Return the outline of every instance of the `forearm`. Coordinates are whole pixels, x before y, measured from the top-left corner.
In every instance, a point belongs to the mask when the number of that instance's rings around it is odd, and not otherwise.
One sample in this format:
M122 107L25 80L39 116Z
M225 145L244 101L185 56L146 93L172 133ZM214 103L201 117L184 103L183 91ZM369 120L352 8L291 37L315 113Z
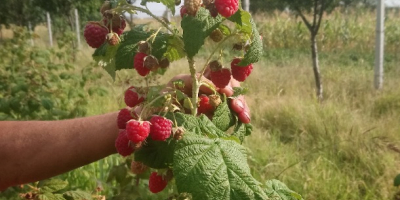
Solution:
M98 160L116 152L114 142L118 134L118 129L116 124L117 112L103 115L69 120L53 121L4 121L0 122L0 159L2 163L0 166L0 189L13 185L36 181L57 175Z

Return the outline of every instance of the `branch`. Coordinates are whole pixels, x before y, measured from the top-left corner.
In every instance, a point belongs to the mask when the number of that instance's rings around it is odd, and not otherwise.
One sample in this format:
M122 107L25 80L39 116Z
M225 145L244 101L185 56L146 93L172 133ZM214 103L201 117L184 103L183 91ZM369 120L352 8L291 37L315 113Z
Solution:
M323 16L323 13L327 6L325 6L325 0L321 0L321 6L319 12L319 16L318 21L315 28L315 34L317 34L319 30Z
M310 32L311 31L313 30L313 28L306 18L305 17L304 15L298 7L296 5L295 9L299 15L301 17L303 21L306 25Z
M317 22L317 18L318 6L319 0L314 0L314 4L313 15L313 22L312 26L313 30L313 34L314 34Z

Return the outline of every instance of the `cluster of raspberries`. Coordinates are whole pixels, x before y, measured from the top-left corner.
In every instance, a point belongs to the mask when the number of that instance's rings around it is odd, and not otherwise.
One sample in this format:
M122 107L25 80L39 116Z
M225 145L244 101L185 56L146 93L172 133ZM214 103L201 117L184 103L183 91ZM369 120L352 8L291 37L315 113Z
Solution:
M143 142L150 136L152 140L159 141L164 141L170 137L172 132L172 121L164 117L157 115L152 116L149 121L141 121L136 113L133 109L146 100L141 94L140 89L132 86L126 90L124 98L125 104L129 107L120 110L117 119L117 125L120 130L119 134L115 142L115 146L119 154L125 157L130 155L137 149L141 148ZM160 192L166 187L168 182L171 178L171 176L159 174L157 172L153 172L149 179L149 188L151 192L156 193ZM135 174L142 174L149 168L140 162L133 161L131 164L131 171Z
M85 27L84 32L84 36L87 43L90 47L94 48L98 48L107 41L111 45L115 45L119 43L120 39L119 37L123 32L126 26L125 20L119 15L113 14L111 11L111 5L109 1L105 1L100 10L100 11L103 16L102 20L98 22L88 22Z
M145 41L140 41L138 44L138 51L135 55L134 57L133 68L137 71L139 75L144 76L148 75L151 71L157 71L159 67L160 68L168 68L168 67L170 63L168 59L167 58L163 58L159 60L154 56L150 54L151 50L151 47L149 43Z
M224 17L228 18L238 11L238 7L239 9L239 4L238 0L189 0L185 0L184 3L185 4L181 7L180 14L182 18L186 15L195 16L199 8L202 6L209 10L211 16L215 18L218 14L219 14Z
M243 60L240 58L234 58L231 62L231 69L225 68L223 68L219 61L213 61L209 63L209 66L211 70L210 74L210 78L216 87L220 88L224 88L228 85L231 80L231 76L232 77L238 81L241 82L245 81L247 78L251 73L253 69L253 65L251 64L250 64L246 66L238 66L238 64Z

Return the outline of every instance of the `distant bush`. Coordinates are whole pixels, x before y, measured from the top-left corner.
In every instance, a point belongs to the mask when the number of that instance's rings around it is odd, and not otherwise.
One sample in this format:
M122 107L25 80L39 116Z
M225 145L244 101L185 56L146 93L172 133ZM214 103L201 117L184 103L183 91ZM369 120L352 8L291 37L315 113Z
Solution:
M72 118L86 115L87 93L85 87L88 81L99 78L100 75L92 73L90 68L82 69L80 74L72 63L71 50L68 45L59 45L59 49L42 49L29 44L30 35L24 28L14 28L14 38L7 41L3 41L0 53L0 120L26 120L37 119L48 120ZM91 93L96 93L96 90L90 89Z

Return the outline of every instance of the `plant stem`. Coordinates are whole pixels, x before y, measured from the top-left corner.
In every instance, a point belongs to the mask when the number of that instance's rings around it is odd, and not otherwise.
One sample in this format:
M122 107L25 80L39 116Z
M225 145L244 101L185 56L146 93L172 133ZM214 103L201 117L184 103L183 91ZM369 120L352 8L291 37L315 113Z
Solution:
M192 59L194 58L188 58L188 60L190 71L191 76L192 80L192 106L191 111L192 115L196 116L197 114L197 105L199 90L200 86L199 81L196 76L196 74L195 61Z

